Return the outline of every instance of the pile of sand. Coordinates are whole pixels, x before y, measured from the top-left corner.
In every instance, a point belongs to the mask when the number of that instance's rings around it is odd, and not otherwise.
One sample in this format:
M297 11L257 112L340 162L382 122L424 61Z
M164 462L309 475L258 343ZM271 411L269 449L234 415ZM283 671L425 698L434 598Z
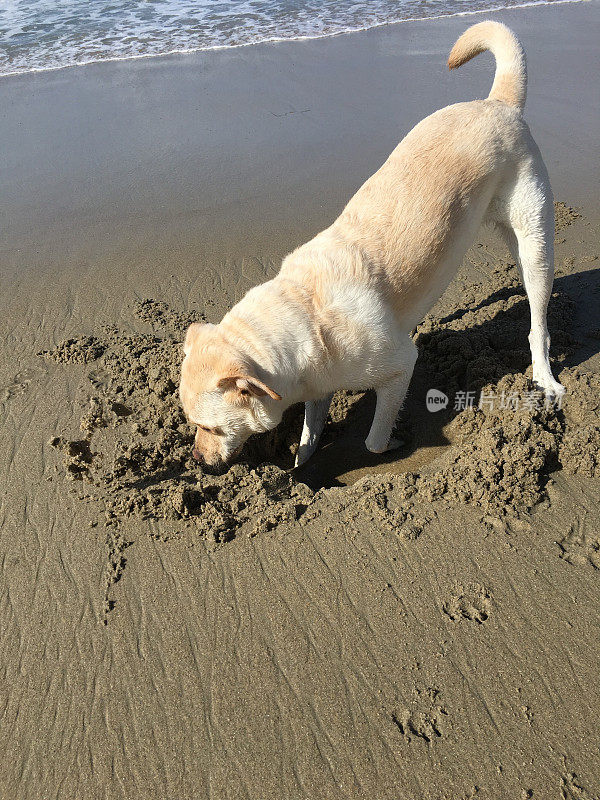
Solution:
M59 363L88 363L97 359L103 354L105 347L102 341L94 336L87 336L75 339L71 338L63 341L53 349L48 351L42 351L41 355L43 355Z
M486 280L465 285L459 300L445 302L418 327L415 336L421 363L433 385L450 395L466 390L497 398L494 405L450 410L447 431L451 444L439 459L420 472L368 476L350 488L313 491L298 481L290 468L302 420L302 408L291 409L276 432L250 440L240 461L221 477L205 473L191 458L193 434L180 409L177 386L184 329L197 315L181 313L160 302L144 299L135 310L138 319L152 327L154 332L133 333L114 328L104 329L100 335L67 340L43 355L61 363L94 363L89 375L89 403L81 418L82 437L57 436L51 443L63 452L65 474L89 485L82 496L102 503L107 523L119 529L130 517L168 520L172 535L191 528L212 542L223 543L242 530L251 535L285 521L313 518L324 505L338 508L341 518L369 508L378 524L403 536L416 536L435 513L435 503L466 503L494 516L525 514L543 498L550 473L560 468L594 478L599 476L600 414L600 381L596 375L565 368L559 374L568 391L563 409L547 406L529 378L528 304L513 263L500 264ZM556 292L548 309L555 365L564 361L577 344L569 331L573 301ZM341 392L334 398L324 439L334 430L339 437L359 396ZM569 224L578 212L558 204L559 224Z
M192 319L169 308L163 303L145 299L135 310L137 317L161 329L161 335L124 333L115 328L104 330L102 338L95 339L97 350L96 368L89 374L91 397L79 424L84 438L73 439L58 436L50 442L63 453L67 478L85 481L90 486L85 498L102 501L107 524L119 526L130 517L171 520L173 532L190 526L216 542L228 541L241 527L252 533L300 516L313 493L280 467L265 462L265 456L284 446L274 434L249 447L260 452L261 444L267 453L232 466L225 475L219 476L203 472L191 456L193 433L180 408L177 390L183 332ZM89 337L60 344L43 355L62 363L82 363L81 352L89 353Z

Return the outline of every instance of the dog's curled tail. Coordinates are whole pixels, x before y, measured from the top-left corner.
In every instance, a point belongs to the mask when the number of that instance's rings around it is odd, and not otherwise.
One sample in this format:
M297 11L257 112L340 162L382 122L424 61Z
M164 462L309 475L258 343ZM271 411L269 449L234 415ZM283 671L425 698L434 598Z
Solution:
M448 68L453 69L459 67L480 53L490 49L496 60L496 71L489 98L522 109L525 104L527 84L527 74L525 53L521 44L513 32L504 24L493 21L483 21L467 29L459 38L452 48L448 61Z

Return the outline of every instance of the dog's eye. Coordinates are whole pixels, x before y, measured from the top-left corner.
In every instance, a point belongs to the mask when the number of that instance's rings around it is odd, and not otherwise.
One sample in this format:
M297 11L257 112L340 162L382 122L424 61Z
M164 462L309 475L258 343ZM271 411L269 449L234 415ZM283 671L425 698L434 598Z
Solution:
M197 428L207 433L209 433L215 435L223 435L223 433L222 429L217 427L213 428L210 428L206 426L201 425L197 425Z
M247 389L241 389L240 394L243 396L248 396L250 395L250 391Z

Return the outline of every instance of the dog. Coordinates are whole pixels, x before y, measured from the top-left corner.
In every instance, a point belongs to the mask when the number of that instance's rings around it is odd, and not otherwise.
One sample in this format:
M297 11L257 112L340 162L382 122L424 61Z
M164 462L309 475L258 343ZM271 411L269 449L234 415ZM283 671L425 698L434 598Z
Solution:
M400 445L391 434L417 359L417 348L409 335L450 283L482 222L491 223L501 232L518 267L529 299L531 322L529 338L535 382L551 400L559 399L565 391L551 373L546 313L553 282L553 198L547 170L522 114L526 96L527 73L524 50L511 29L495 21L483 21L464 31L451 50L447 66L453 70L487 49L496 57L495 77L488 99L453 104L434 113L412 128L381 167L353 196L338 219L328 228L286 256L277 277L250 290L218 325L193 323L186 332L180 386L180 400L189 422L196 426L193 456L211 466L223 466L239 453L249 436L275 428L290 405L305 402L305 418L295 466L305 463L316 449L334 391L376 389L376 409L365 447L378 454Z

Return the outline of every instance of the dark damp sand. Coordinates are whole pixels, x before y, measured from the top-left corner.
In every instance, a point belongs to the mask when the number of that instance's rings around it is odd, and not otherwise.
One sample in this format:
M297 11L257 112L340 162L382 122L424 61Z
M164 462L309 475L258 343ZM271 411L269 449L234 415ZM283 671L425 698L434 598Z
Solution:
M386 463L369 461L360 447L369 415L369 397L346 417L343 402L324 446L305 477L313 488L292 506L306 510L295 523L287 499L252 497L252 476L239 472L247 507L220 542L208 517L184 518L178 486L168 484L169 512L157 502L145 519L109 478L112 441L136 441L118 393L134 384L132 411L160 436L169 420L167 378L159 370L136 382L136 336L162 336L170 354L190 313L216 320L248 287L272 274L284 253L326 225L414 122L443 104L488 94L491 60L483 56L452 75L443 66L451 44L474 17L405 24L335 39L97 66L0 80L3 202L0 426L1 454L0 798L172 798L331 799L596 798L600 795L599 579L598 446L598 181L597 2L493 13L515 29L526 45L531 70L526 115L548 163L557 199L580 208L580 218L559 207L556 290L551 319L560 376L570 390L563 431L542 420L525 433L507 417L470 434L466 418L444 427L424 411L423 394L431 378L453 380L486 368L489 343L489 361L499 372L525 357L526 312L502 247L487 233L472 248L456 281L423 327L422 356L403 423L413 443ZM68 442L84 440L88 432L97 485L65 481L65 463L86 464L86 450L69 455ZM165 486L159 463L140 459L132 470L132 499ZM236 486L226 478L214 515L234 509ZM90 398L108 392L107 427L102 427ZM308 495L321 485L351 482L366 474L369 482ZM425 466L415 495L402 474ZM37 355L70 337L77 341L48 359ZM101 358L85 335L113 344ZM457 331L438 348L430 332ZM462 481L472 494L461 503Z

